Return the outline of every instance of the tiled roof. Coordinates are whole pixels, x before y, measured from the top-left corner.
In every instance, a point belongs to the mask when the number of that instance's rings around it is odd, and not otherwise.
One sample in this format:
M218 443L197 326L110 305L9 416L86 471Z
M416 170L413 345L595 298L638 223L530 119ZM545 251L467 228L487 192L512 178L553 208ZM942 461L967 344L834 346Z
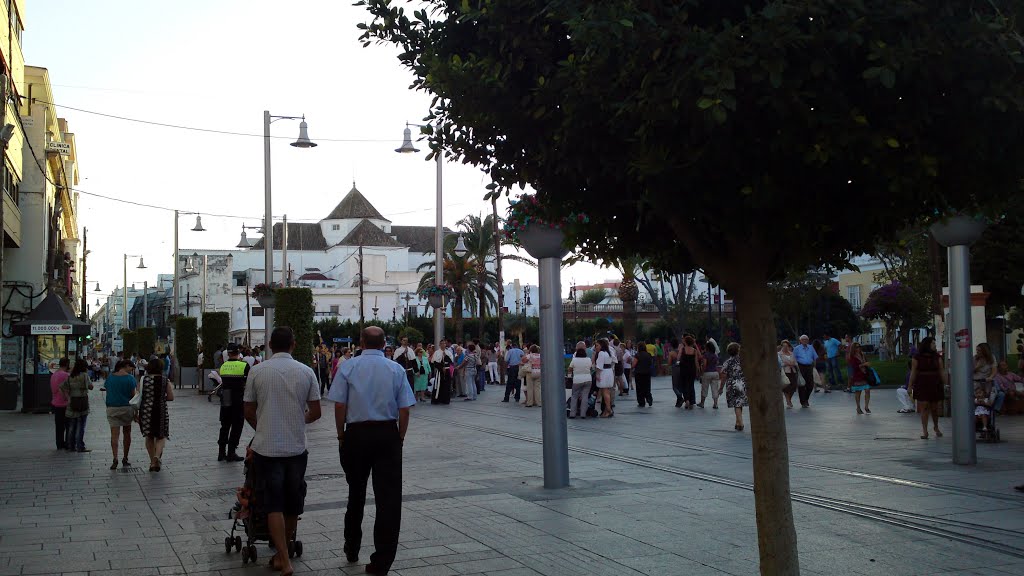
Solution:
M432 226L400 226L392 225L391 230L391 234L396 237L399 242L409 247L411 252L425 253L434 251L435 243L435 233L436 227ZM445 233L452 232L447 228L445 228Z
M319 223L288 223L288 250L317 251L325 251L328 247ZM273 250L280 250L282 246L283 228L281 223L275 223L273 229ZM250 249L264 249L264 241L261 237Z
M366 219L364 219L357 225L336 245L343 246L356 246L360 245L365 246L402 247L403 245L394 239L373 223Z
M319 272L308 272L299 277L298 280L303 281L331 281L332 279Z
M367 218L391 222L383 217L379 212L354 185L348 193L327 217L326 220L361 219Z

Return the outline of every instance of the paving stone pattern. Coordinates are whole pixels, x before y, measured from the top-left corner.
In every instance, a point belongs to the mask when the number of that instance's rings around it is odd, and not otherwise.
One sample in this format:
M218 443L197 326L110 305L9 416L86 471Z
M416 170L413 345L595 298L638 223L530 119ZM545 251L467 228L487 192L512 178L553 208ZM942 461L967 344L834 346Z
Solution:
M392 573L401 576L751 575L759 573L753 495L744 484L752 481L750 431L733 432L731 409L677 409L667 379L655 379L655 407L638 410L632 398L621 398L614 419L569 420L572 487L560 490L543 490L540 409L500 403L501 391L491 386L476 402L416 407L405 447L403 525L399 552ZM893 391L876 391L871 415L857 416L848 393L814 394L811 409L786 411L794 498L827 498L841 510L794 502L803 575L1024 574L1024 499L1010 488L1024 481L1024 418L1002 419L1003 444L978 446L979 466L959 467L950 464L951 429L943 439L920 440L916 415L898 415ZM135 433L130 470L110 471L109 432L102 411L102 394L95 390L87 435L88 455L54 451L51 416L0 412L0 576L42 574L85 575L266 574L270 550L259 544L259 564L243 567L239 553L224 553L223 541L232 524L227 515L242 477L242 465L216 462L217 407L189 391L181 391L171 407L171 433L161 473L150 473L142 439ZM367 509L361 563L348 565L340 548L347 488L338 463L331 405L325 401L325 417L311 427L307 506L298 529L305 553L295 565L297 574L361 574L372 548L372 492ZM843 511L852 505L913 514L911 527ZM1005 554L913 527L937 527L1007 546Z

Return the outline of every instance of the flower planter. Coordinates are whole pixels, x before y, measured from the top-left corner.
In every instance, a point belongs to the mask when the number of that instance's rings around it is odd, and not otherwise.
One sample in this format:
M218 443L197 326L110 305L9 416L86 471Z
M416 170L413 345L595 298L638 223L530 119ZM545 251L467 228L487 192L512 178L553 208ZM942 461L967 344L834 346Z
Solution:
M262 308L276 308L276 298L273 294L259 297L256 298Z
M980 237L986 227L984 222L968 216L957 215L931 225L930 230L938 243L946 247L962 245L971 245Z
M542 226L530 226L518 232L518 240L525 250L534 258L562 258L570 251L563 246L565 236L561 229Z
M443 295L439 294L432 294L427 297L430 306L436 309L441 308L444 304L444 300Z

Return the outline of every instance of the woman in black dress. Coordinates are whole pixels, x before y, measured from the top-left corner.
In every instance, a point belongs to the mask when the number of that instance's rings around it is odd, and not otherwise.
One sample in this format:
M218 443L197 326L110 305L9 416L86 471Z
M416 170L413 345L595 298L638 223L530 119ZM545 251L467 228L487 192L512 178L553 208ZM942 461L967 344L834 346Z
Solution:
M166 440L169 436L169 420L166 402L174 400L172 385L162 376L163 364L158 358L152 358L147 365L146 374L143 378L141 386L141 404L138 418L142 435L145 437L145 445L151 460L149 471L160 471L162 454Z
M947 377L941 357L937 354L933 336L922 339L918 347L918 354L911 360L911 372L908 387L908 391L917 403L922 425L922 439L928 439L928 417L931 413L935 435L939 438L943 435L939 428L938 424L942 401L944 400L944 389L947 382Z
M439 347L434 353L431 359L431 365L435 379L434 392L431 400L431 404L450 404L450 400L452 387L452 377L451 366L454 364L453 359L448 350L448 341L442 340Z
M696 403L695 384L699 370L699 356L694 337L686 334L677 354L679 366L679 384L682 395L677 400L677 407L682 403L687 410L691 410Z

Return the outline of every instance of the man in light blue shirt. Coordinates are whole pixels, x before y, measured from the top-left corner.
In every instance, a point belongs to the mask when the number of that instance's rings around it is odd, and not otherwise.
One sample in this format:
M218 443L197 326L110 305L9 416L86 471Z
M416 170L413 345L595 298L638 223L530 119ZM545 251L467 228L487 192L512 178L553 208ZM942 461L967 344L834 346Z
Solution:
M814 364L818 357L813 347L809 345L809 337L806 335L801 335L799 339L799 345L794 348L793 353L794 357L798 364L798 368L805 384L799 388L799 395L801 406L805 408L809 407L809 399L814 387Z
M509 346L505 355L505 360L507 368L506 389L502 402L509 402L509 398L513 391L516 402L520 402L521 392L521 384L518 375L519 370L524 354L523 350L513 344L510 339L508 342Z
M830 392L830 388L836 386L837 381L840 386L845 384L840 370L838 361L842 343L834 337L830 337L828 333L824 333L823 342L826 352L826 372L829 387L825 389L826 394Z
M372 326L363 330L361 339L362 353L340 365L327 395L327 399L335 402L335 420L339 441L339 455L349 488L348 504L344 522L344 552L349 563L358 562L367 483L372 472L375 493L376 513L374 532L374 551L365 572L372 574L386 574L394 561L400 535L402 490L402 448L409 423L410 409L416 402L402 366L384 356L385 334L381 328Z

